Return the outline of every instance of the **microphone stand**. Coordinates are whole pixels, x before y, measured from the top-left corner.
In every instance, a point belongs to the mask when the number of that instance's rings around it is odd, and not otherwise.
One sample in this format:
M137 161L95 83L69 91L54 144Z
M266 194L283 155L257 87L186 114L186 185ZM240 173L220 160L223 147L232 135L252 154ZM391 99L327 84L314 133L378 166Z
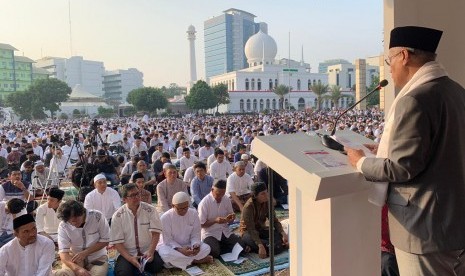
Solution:
M345 110L340 114L337 116L334 122L333 128L330 135L325 134L321 137L321 141L324 146L331 149L339 151L343 153L344 153L344 146L331 137L335 134L337 126L339 119L349 111L351 110L361 102L371 95L376 91L380 90L381 88L386 86L389 82L386 80L382 80L378 85L378 86L368 93L358 101Z

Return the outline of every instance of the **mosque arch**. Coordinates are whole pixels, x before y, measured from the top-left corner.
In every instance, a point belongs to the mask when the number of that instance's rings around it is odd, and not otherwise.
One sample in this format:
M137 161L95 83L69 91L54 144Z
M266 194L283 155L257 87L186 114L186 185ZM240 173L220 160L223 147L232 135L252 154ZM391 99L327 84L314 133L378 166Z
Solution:
M257 99L253 99L253 109L252 107L253 111L257 111L258 107L257 109Z
M271 79L269 79L269 89L270 91L273 90L273 80Z
M269 111L270 107L270 99L266 99L266 109L268 109Z
M235 83L234 78L231 82L231 90L234 91L235 89Z
M300 91L301 89L301 80L299 79L297 79L297 90Z
M249 111L251 110L251 100L249 99L247 99L246 104L246 110Z
M317 97L316 99L315 97L313 107L315 107L316 109L318 102Z
M305 108L305 101L302 97L298 99L298 110L304 110Z
M264 110L264 100L262 99L260 99L259 104L259 110L262 111Z
M272 99L272 109L275 110L276 108L276 99Z
M310 90L311 90L312 83L310 79L309 78L308 83L307 89Z
M276 88L278 85L278 79L275 79L274 87Z

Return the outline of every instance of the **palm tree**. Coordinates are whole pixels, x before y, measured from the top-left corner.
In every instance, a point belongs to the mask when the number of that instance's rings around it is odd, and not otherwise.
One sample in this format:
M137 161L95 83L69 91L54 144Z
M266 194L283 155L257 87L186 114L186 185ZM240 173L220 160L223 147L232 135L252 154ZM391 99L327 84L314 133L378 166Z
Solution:
M317 98L317 110L320 110L323 99L328 90L328 85L325 85L320 82L313 84L311 87L312 92L316 94Z
M281 85L279 85L273 89L273 92L277 95L279 96L279 107L280 109L284 109L284 96L289 93L290 90L288 86L280 84Z

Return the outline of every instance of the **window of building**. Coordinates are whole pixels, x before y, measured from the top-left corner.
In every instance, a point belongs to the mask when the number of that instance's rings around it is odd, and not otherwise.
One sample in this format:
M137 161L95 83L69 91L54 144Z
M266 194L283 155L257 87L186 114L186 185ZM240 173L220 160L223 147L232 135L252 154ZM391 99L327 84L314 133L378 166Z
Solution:
M251 109L251 103L250 99L247 99L246 104L247 111L250 111Z
M272 99L272 109L275 110L276 108L276 99Z
M247 77L245 80L245 90L248 91L249 89L249 80Z
M266 109L268 109L269 111L270 107L270 99L267 99L266 102Z
M300 91L301 89L301 83L300 79L297 79L297 90Z
M273 90L273 80L271 79L269 79L269 89L270 91Z
M231 82L231 90L234 91L235 89L235 83L233 79Z
M312 83L310 79L309 78L308 83L307 89L310 90L311 90L311 87Z
M285 109L289 109L289 103L288 99L285 99L284 102L284 107Z
M257 99L254 99L253 102L253 111L257 111Z
M298 103L298 110L304 110L305 108L305 100L303 98L299 98Z
M243 112L244 110L244 101L242 98L240 101L240 111Z
M253 77L251 80L251 90L255 90L255 80Z
M264 100L262 99L261 98L259 104L260 104L259 108L260 106L260 111L263 111L264 107Z
M261 79L257 79L257 90L261 91Z
M316 80L315 80L312 81L314 86L316 84Z
M274 87L276 88L278 85L278 79L275 79L275 83Z

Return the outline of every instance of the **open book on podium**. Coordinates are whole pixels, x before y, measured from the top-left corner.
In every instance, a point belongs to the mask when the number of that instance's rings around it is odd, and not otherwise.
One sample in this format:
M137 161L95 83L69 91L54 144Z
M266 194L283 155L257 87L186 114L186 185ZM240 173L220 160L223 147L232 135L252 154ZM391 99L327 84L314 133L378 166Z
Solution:
M321 143L321 138L314 133L310 134L299 133L288 135L262 136L254 138L252 145L253 154L288 181L289 197L290 275L310 275L365 276L380 275L381 215L381 209L368 202L368 193L371 183L366 181L362 175L351 166L346 155L324 147ZM364 144L373 144L373 141L350 130L336 132L337 139L345 145L349 145L354 148L362 148Z

